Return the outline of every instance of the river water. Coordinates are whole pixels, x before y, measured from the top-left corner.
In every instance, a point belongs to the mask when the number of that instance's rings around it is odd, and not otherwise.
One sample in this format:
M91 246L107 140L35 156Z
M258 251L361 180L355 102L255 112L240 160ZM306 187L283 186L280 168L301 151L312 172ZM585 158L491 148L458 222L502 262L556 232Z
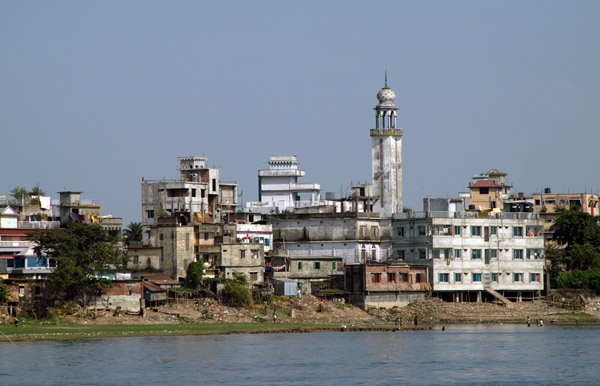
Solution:
M87 339L66 341L0 343L0 384L5 385L226 385L441 385L600 385L600 326L593 327L496 325L465 325L421 331L229 335L170 337L142 337Z

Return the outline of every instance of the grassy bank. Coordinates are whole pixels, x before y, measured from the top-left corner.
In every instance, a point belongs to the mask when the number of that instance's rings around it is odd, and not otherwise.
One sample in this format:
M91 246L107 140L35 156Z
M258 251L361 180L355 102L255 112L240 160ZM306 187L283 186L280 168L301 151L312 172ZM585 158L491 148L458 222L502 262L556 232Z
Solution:
M11 326L0 327L0 341L4 342L50 340L66 340L88 338L145 336L174 336L197 335L230 334L279 333L292 333L330 331L342 331L342 327L338 325L322 324L292 323L286 322L282 323L222 323L198 324L186 323L178 324L120 325L83 325L79 324L65 325L25 325L17 327ZM346 326L345 331L392 331L396 326L376 325L363 325L361 326Z

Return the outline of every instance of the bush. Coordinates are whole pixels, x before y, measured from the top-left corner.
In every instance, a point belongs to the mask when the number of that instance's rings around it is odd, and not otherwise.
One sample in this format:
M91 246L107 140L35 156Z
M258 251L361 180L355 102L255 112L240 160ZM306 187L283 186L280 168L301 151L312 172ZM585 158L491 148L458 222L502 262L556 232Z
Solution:
M568 272L563 272L558 275L556 279L557 288L569 288L586 289L591 290L597 293L600 293L600 269L591 269L589 270L575 270Z
M250 293L247 287L243 284L235 280L228 280L225 285L225 289L227 298L226 303L235 307L240 307L251 303L251 298Z

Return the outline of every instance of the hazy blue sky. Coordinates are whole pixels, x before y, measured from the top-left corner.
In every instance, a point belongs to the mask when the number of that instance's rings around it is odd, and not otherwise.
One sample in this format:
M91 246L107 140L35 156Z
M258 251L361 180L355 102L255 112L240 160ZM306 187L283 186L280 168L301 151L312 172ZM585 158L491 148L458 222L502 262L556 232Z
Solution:
M404 205L420 211L423 197L453 196L466 189L472 175L496 168L507 173L515 192L534 193L550 186L555 192L600 190L599 172L600 116L600 1L591 1L251 1L0 1L0 98L1 164L0 193L8 194L14 186L32 187L37 181L52 198L59 191L75 189L102 206L102 213L123 217L124 223L141 220L141 179L177 179L178 156L207 156L209 166L220 166L222 181L237 181L244 201L257 200L257 172L272 154L296 154L307 173L306 182L320 182L323 191L346 192L351 183L371 181L371 155L369 129L373 128L377 93L383 85L385 67L389 68L389 86L396 92L400 126L403 130Z

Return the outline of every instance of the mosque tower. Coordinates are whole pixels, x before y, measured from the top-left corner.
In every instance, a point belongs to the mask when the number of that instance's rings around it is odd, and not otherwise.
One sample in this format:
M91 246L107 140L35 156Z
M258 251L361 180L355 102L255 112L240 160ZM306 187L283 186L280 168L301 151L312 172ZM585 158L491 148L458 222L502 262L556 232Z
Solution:
M376 113L376 127L370 131L372 146L372 165L373 195L378 200L374 203L373 212L379 212L382 218L391 218L394 213L402 212L403 208L402 195L402 142L403 130L397 127L397 108L394 104L395 94L387 85L387 69L385 75L385 86L377 93L378 104L374 109Z

